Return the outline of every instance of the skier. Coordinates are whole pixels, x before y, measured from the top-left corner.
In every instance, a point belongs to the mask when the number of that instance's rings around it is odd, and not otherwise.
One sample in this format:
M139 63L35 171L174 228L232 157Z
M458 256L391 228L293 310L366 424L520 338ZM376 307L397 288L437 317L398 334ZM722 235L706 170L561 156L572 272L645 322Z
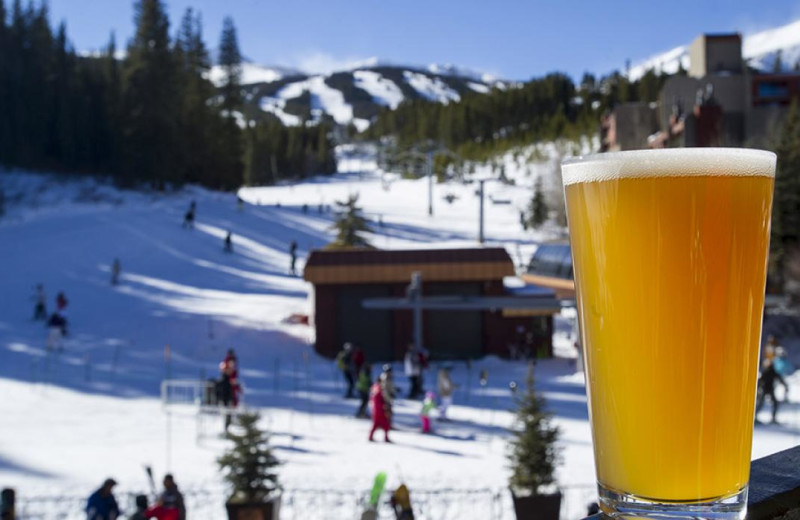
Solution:
M758 396L756 410L756 416L764 405L766 397L769 396L773 405L772 416L772 424L777 423L777 412L780 404L775 395L775 382L782 384L788 393L788 385L775 368L773 359L766 359L758 382Z
M59 313L63 314L68 304L68 300L67 300L63 291L58 293L56 300L56 308Z
M296 275L297 246L297 242L293 239L290 244L290 268L289 272L292 276Z
M390 401L391 402L396 398L398 391L394 385L393 372L392 366L389 364L384 364L382 368L382 373L380 378L380 382L385 394Z
M404 360L404 367L405 375L408 377L410 386L408 396L409 399L416 399L422 392L422 388L420 382L422 368L421 367L419 353L412 342L408 347Z
M225 239L224 240L224 251L228 253L232 253L233 252L232 241L232 235L231 231L228 231Z
M359 395L361 402L356 415L357 418L370 418L367 410L369 399L370 388L372 384L371 366L368 364L364 364L358 374L358 379L356 385L356 389Z
M372 426L368 440L374 443L374 434L377 429L384 429L384 434L385 442L390 443L389 434L391 427L391 402L385 393L385 389L380 382L376 382L372 387L370 391L370 402L372 410ZM388 375L384 372L381 376L381 380L384 380Z
M241 212L243 208L244 201L243 200L240 196L237 195L237 211Z
M440 399L439 420L443 421L447 421L447 411L452 404L453 400L453 395L454 389L458 386L453 383L450 375L451 367L449 366L445 366L440 369L437 376L437 388Z
M117 482L113 479L109 478L104 481L104 484L89 497L85 511L87 514L87 520L114 520L119 517L120 511L117 503L112 491Z
M344 397L349 399L353 397L354 383L354 377L352 363L352 344L348 342L344 344L342 350L337 354L336 361L337 367L342 373L347 385L346 393Z
M34 313L34 320L37 321L41 320L44 321L47 319L46 304L46 295L43 286L40 282L36 287L34 297L35 304Z
M146 495L137 495L135 498L135 502L136 510L129 518L129 520L146 520L147 518L146 513L149 506L148 499Z
M430 413L436 406L436 397L434 393L430 391L425 394L420 414L422 426L422 433L426 434L431 433L431 428Z
M189 208L185 214L184 219L182 226L184 228L193 229L194 225L196 210L196 203L193 199L190 204Z
M391 505L395 513L396 520L414 520L414 516L410 499L410 494L406 485L402 483L393 494L390 500Z
M218 385L218 401L227 407L236 408L238 405L241 388L238 379L238 364L236 356L233 349L229 349L224 359L219 365L221 377ZM225 418L225 430L227 433L232 421L232 417L230 413L226 413Z
M155 518L158 520L186 520L186 511L183 496L180 492L171 474L166 474L163 481L164 490L154 505L147 509L145 515L149 518Z
M115 258L112 264L111 275L111 285L117 285L119 280L119 276L121 272L121 265L119 259Z
M48 321L48 326L47 349L50 352L63 352L63 338L66 334L66 321L60 314L55 312Z

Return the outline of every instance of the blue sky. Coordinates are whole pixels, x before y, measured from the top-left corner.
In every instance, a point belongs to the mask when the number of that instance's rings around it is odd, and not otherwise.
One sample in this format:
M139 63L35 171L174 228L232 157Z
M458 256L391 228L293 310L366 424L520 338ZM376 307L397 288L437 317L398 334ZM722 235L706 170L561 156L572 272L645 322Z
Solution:
M311 71L326 71L348 63L372 57L405 64L450 63L492 73L507 79L526 79L556 70L578 76L585 70L601 73L623 67L627 58L634 62L690 41L701 32L740 31L746 33L788 23L800 18L800 0L674 0L670 2L598 0L505 1L475 0L167 0L172 28L189 5L203 12L205 38L211 48L216 48L224 15L232 15L238 30L243 54L258 63L296 67ZM127 41L133 31L131 0L49 0L54 23L65 19L72 42L79 51L104 47L111 30L116 31L118 46Z

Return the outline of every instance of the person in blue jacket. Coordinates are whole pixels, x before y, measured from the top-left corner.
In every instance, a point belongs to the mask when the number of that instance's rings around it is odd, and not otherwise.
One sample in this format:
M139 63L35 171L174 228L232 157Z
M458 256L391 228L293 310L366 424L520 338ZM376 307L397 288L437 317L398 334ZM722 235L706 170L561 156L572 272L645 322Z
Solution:
M116 520L120 515L120 511L112 491L117 482L113 479L109 478L104 481L102 486L89 497L86 510L88 520Z

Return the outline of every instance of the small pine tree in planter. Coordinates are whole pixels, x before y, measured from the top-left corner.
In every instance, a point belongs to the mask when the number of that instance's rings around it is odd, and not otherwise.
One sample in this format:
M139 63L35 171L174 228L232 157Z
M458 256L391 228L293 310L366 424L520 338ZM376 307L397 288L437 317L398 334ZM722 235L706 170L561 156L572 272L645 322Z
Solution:
M551 425L549 413L545 411L544 399L536 395L534 388L533 373L533 364L531 364L526 380L526 386L522 394L516 397L517 406L515 427L508 457L511 463L510 486L517 518L521 519L536 518L542 520L558 520L561 500L561 494L555 491L554 471L559 459L559 455L556 443L559 433L558 428Z
M226 505L229 520L275 520L279 519L280 497L277 476L274 470L280 463L273 454L268 442L268 434L258 428L259 415L255 413L240 414L233 432L227 434L227 438L232 441L234 445L217 460L225 480L231 487L232 493Z

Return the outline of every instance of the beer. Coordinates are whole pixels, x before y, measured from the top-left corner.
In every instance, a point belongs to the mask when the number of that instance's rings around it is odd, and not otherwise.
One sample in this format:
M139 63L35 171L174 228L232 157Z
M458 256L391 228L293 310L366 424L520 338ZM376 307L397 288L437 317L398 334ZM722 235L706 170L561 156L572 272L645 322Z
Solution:
M713 502L740 494L748 483L769 236L775 157L772 153L730 149L682 149L605 154L565 163L563 170L573 260L598 482L602 491L654 502Z

